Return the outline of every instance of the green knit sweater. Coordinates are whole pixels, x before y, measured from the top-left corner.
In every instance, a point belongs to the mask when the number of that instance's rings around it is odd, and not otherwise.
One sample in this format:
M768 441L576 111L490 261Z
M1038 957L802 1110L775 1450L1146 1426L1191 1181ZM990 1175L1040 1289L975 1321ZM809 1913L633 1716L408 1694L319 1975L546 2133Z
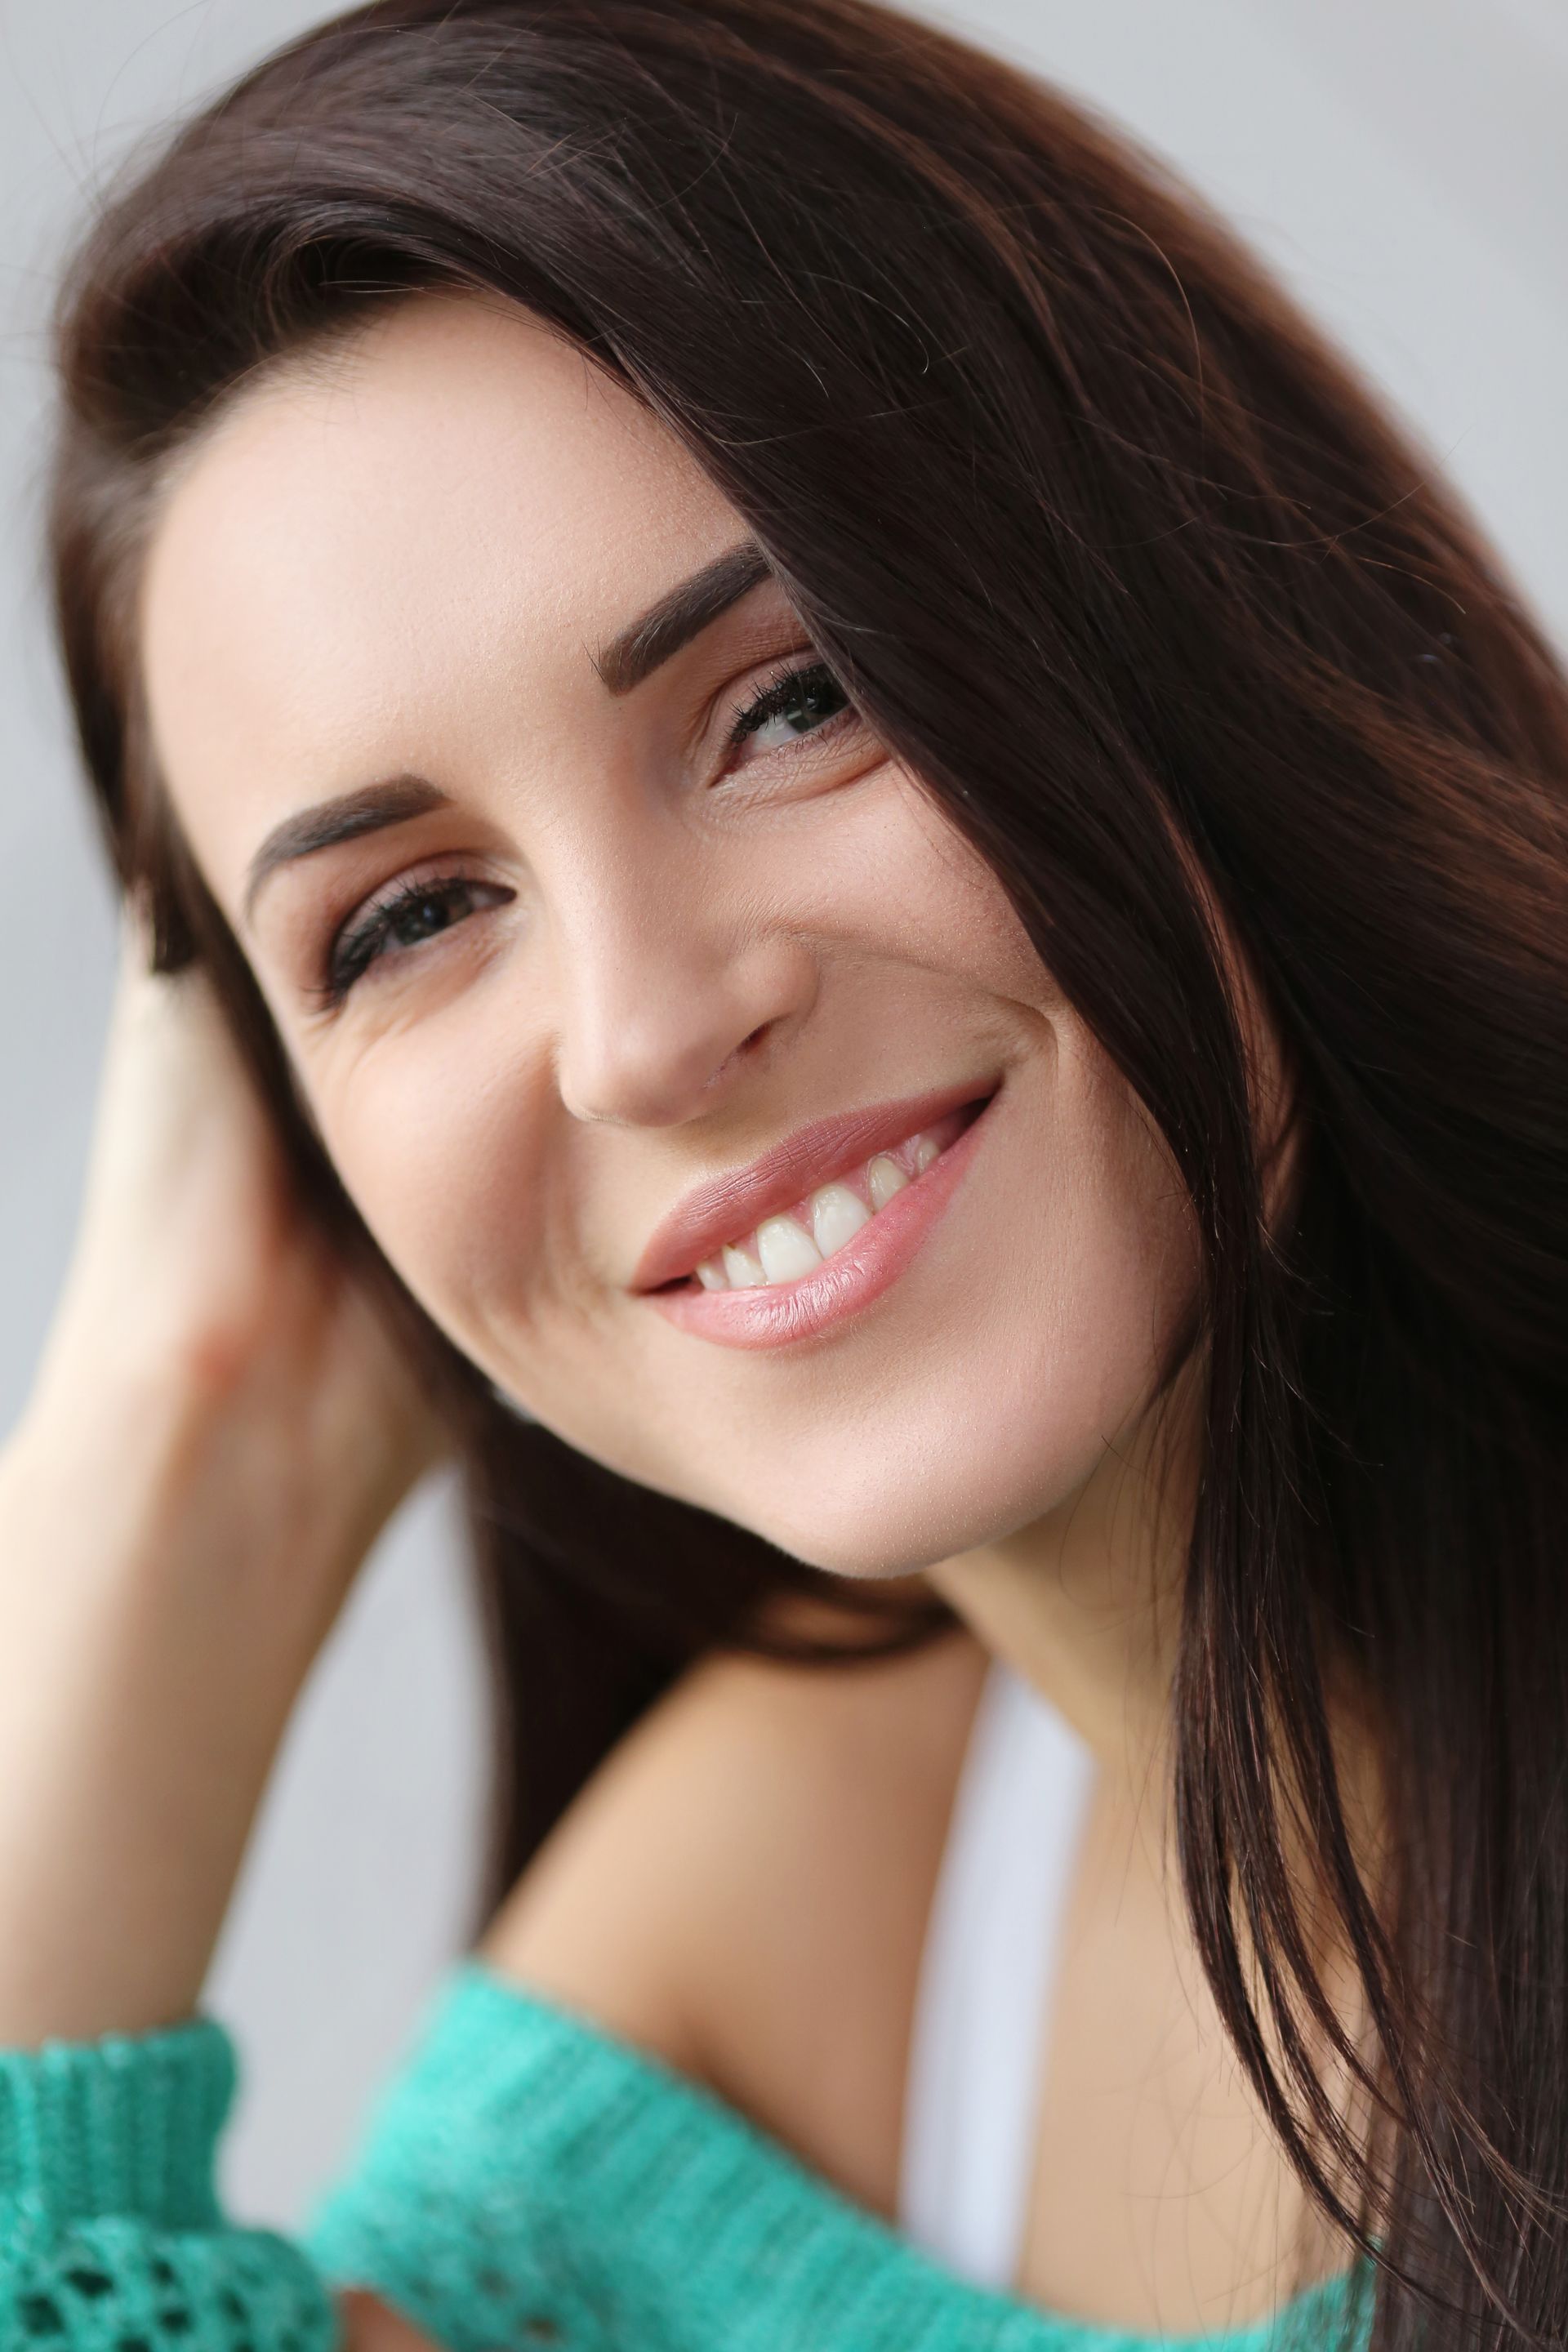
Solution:
M235 2051L226 2030L207 2017L147 2033L0 2053L0 2352L327 2352L338 2338L332 2286L370 2286L450 2352L1149 2352L1178 2342L1205 2352L1317 2352L1364 2343L1370 2302L1364 2268L1301 2294L1269 2323L1214 2336L1153 2339L1064 2319L963 2281L832 2187L708 2090L577 2015L467 1960L442 1985L410 2060L383 2095L354 2167L321 2206L302 2242L236 2225L220 2211L214 2187L214 2155L236 2084Z

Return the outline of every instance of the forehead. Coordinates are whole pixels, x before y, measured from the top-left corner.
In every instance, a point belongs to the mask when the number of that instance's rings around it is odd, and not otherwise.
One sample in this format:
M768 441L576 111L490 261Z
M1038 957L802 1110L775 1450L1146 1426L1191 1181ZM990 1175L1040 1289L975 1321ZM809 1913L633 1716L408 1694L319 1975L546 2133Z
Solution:
M563 701L595 686L585 647L737 534L738 519L682 444L629 394L528 312L473 297L426 295L405 300L321 365L282 367L240 397L175 468L150 541L140 603L140 647L153 737L168 786L199 852L271 813L280 789L289 804L362 779L366 763L416 764L419 744L445 743L448 763L500 718L499 695L512 720L571 725Z

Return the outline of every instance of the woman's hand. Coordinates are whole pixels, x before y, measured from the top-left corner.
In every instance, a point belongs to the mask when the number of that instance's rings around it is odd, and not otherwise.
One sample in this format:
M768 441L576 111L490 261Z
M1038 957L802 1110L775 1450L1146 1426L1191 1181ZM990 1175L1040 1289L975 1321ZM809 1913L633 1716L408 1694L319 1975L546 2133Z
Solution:
M70 1444L86 1407L141 1402L171 1410L211 1437L224 1431L224 1472L232 1483L222 1516L232 1524L237 1500L265 1515L303 1506L317 1527L325 1512L382 1517L440 1450L438 1432L367 1303L320 1234L299 1214L269 1118L241 1063L209 982L199 970L153 975L142 919L127 911L78 1241L25 1424Z
M195 2001L267 1772L300 1685L362 1559L396 1504L441 1452L441 1434L364 1297L293 1201L278 1144L203 974L152 975L141 921L128 916L78 1244L27 1411L0 1456L0 2043L133 2029L184 2016Z

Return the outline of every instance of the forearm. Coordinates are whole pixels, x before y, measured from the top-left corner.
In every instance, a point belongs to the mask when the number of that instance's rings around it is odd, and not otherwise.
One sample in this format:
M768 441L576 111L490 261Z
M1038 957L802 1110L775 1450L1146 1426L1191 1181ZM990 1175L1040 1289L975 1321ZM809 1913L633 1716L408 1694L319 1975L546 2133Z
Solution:
M260 1795L291 1706L350 1571L374 1529L363 1524L308 1525L287 1508L282 1465L261 1460L244 1433L221 1425L172 1382L82 1399L82 1425L67 1429L57 1413L34 1413L0 1454L0 2044L16 2047L175 2022L195 2005Z

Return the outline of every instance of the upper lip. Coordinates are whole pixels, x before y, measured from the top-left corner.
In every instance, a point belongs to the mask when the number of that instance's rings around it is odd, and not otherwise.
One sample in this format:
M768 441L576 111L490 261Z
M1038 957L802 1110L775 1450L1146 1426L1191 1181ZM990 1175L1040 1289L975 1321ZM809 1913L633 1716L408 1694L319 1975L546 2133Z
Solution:
M655 1230L637 1266L630 1288L645 1293L691 1273L699 1262L749 1234L763 1219L793 1205L803 1196L958 1108L995 1092L999 1078L984 1081L966 1080L925 1094L872 1105L820 1118L795 1130L752 1162L693 1187Z

